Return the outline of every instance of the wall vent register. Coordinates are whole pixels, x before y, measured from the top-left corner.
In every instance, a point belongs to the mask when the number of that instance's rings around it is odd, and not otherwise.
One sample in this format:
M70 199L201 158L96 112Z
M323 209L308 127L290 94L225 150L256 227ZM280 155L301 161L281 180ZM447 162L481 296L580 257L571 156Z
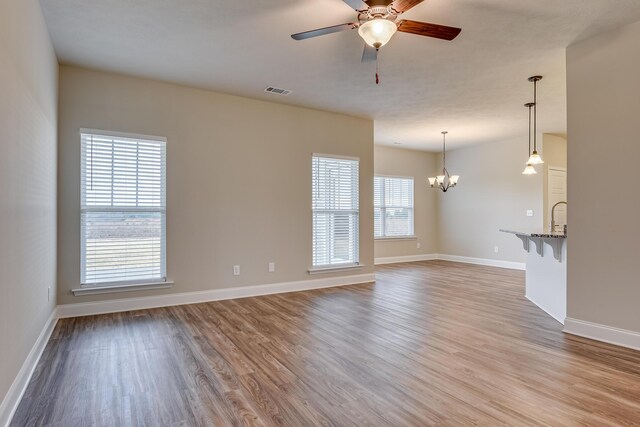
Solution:
M145 137L82 129L81 135L81 287L105 287L166 282L166 142L165 138Z
M264 91L268 93L284 96L288 96L292 91L280 88L272 87L266 87Z

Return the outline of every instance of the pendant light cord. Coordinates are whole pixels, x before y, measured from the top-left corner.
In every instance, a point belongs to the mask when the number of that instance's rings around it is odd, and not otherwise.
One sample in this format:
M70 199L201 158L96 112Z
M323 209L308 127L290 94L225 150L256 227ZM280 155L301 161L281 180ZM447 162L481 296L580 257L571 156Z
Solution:
M533 125L534 133L533 135L534 139L534 152L537 152L537 80L534 80L534 103L533 101L534 117Z
M529 112L529 131L528 135L529 145L527 157L528 159L531 154L531 131L532 117L532 113L531 108L532 110L532 105L529 104L528 106Z
M447 175L446 174L445 172L446 170L446 135L447 134L443 133L443 174Z

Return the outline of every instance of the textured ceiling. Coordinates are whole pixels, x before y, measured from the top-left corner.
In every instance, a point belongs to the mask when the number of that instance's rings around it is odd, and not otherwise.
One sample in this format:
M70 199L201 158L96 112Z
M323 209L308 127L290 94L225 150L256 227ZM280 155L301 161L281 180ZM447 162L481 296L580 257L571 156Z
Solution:
M566 129L565 48L575 41L604 30L640 20L640 0L428 0L406 13L405 18L462 27L462 34L452 42L399 33L380 52L381 85L374 84L375 65L360 63L363 43L355 30L298 42L291 40L289 34L355 20L355 12L339 0L40 0L60 62L179 83L249 97L311 107L375 119L376 144L402 143L402 147L429 150L440 150L441 130L449 130L448 146L454 147L522 136L526 139L527 113L523 104L531 99L531 85L525 79L534 73L546 76L539 86L540 131L562 134ZM270 84L294 91L286 98L261 92Z

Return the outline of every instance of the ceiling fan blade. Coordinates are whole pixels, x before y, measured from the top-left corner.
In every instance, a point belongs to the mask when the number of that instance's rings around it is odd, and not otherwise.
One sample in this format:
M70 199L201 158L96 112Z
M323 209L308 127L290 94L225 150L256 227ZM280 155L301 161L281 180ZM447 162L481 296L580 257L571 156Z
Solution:
M364 10L368 9L368 6L361 0L343 0L344 2L355 10L357 11L360 10Z
M393 8L398 12L403 13L423 2L425 0L395 0L392 5Z
M408 20L402 20L397 23L398 27L398 31L446 40L452 40L456 38L462 30L460 28L450 27L441 25Z
M362 63L376 61L378 53L376 49L365 43L364 49L362 57Z
M358 27L358 24L354 23L345 23L347 24L342 24L308 31L291 35L294 40L303 40L315 37L333 33L346 30L350 30Z

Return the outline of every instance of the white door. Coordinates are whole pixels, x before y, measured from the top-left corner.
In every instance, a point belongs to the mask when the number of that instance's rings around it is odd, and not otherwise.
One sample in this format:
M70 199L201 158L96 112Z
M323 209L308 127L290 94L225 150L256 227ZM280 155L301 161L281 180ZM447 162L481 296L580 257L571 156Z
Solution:
M567 201L567 169L550 166L548 169L548 202L549 210L557 203L563 201ZM556 230L560 231L567 222L567 206L563 204L556 207L555 212L555 218ZM551 212L549 211L549 221L551 221Z

